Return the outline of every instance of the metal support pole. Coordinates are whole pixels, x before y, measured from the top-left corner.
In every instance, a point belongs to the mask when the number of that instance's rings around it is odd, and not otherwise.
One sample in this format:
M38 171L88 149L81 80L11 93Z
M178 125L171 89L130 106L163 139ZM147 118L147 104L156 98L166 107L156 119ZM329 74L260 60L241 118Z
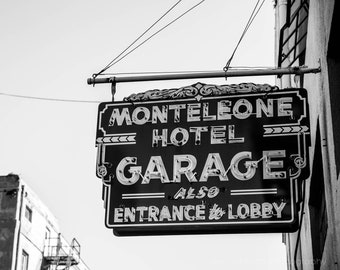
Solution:
M90 85L110 83L134 82L149 81L172 80L192 79L205 78L212 78L235 77L258 76L280 75L291 74L295 74L299 75L309 73L318 73L322 70L320 68L296 67L288 67L286 68L262 69L247 69L229 70L226 72L222 71L212 72L183 73L175 74L148 75L115 77L97 78L88 78L87 83Z

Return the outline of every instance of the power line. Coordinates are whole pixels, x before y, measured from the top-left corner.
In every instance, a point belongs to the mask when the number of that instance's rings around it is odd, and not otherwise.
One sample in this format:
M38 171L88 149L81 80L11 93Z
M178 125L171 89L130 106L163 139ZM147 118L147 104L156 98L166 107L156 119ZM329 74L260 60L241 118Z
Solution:
M171 25L191 11L204 2L206 0L203 0L199 2L176 18L157 31L141 43L126 53L122 56L121 55L124 53L122 53L117 57L115 58L116 60L111 61L110 64L105 67L100 73L96 74L94 74L94 78L106 71L109 68L116 64L122 60L137 49L148 41L156 35ZM127 51L128 48L124 50L124 52ZM119 56L121 56L120 59Z
M101 101L94 101L80 100L64 99L48 98L32 96L23 95L19 95L6 93L0 92L0 95L12 97L17 98L30 99L48 101L62 102L79 103L95 103L97 104L103 102Z

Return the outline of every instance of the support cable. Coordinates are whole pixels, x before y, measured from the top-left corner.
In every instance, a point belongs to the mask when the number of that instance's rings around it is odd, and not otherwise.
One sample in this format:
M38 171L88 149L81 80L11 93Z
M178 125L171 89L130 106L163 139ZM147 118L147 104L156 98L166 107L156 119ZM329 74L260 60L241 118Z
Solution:
M260 0L258 0L252 12L244 29L238 42L235 47L233 52L231 56L223 69L226 75L225 77L227 80L227 72L230 66L232 60L241 42L249 28L262 7L265 1L266 0L262 0L261 4L259 6Z
M171 25L177 21L191 11L204 2L206 0L203 0L187 10L179 16L177 17L169 23L157 31L145 40L129 51L125 52L140 39L147 32L157 23L167 14L182 0L180 0L168 11L147 30L139 37L127 48L107 65L107 66L98 73L93 75L94 80L98 75L99 75L106 71L106 70L119 62L144 44L152 38Z
M122 60L137 49L148 41L156 35L165 29L188 13L199 5L203 3L206 0L202 0L202 1L192 7L183 13L179 16L163 27L149 37L141 43L134 48L132 49L124 55L122 56L110 65L109 67L111 67L116 64Z
M106 71L106 70L112 66L117 59L129 49L139 40L148 32L159 22L172 10L183 0L179 0L169 9L157 20L148 28L139 36L125 49L118 55L108 64L98 73L93 75L94 78Z

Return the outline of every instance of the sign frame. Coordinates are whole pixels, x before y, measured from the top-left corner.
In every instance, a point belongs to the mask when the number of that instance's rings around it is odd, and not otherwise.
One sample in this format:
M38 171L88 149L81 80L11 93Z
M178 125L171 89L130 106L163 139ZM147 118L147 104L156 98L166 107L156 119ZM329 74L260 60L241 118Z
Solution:
M296 230L298 226L298 213L297 202L299 195L300 182L309 177L309 154L308 148L310 144L309 131L309 123L307 93L306 89L287 89L279 90L278 88L267 85L245 84L220 86L198 83L194 85L177 89L157 90L153 90L131 96L120 102L114 102L100 103L98 111L98 119L96 145L98 149L97 170L97 176L103 180L103 197L105 205L105 226L113 230L114 234L119 236L132 235L157 235L186 234L245 233L286 232L291 232ZM250 123L247 118L241 119L245 116L247 108L251 107L254 111L255 102L262 105L260 113L263 116L266 110L266 106L261 103L258 99L266 100L267 112L270 118L271 112L268 108L270 107L270 99L273 102L280 102L281 106L276 113L280 114L279 110L281 109L282 117L284 121L280 123L263 125L262 129L263 137L267 140L280 137L285 138L280 141L287 141L287 138L297 138L297 150L298 154L291 162L285 157L285 163L289 163L290 166L296 168L283 168L279 158L273 156L273 161L267 159L267 163L273 165L272 169L274 173L279 170L274 168L276 166L285 170L287 175L289 171L289 185L284 187L289 193L289 198L287 202L290 210L289 217L283 220L277 220L273 217L262 213L262 220L255 216L252 221L246 217L242 220L244 212L250 212L250 208L260 204L259 202L249 202L248 209L242 205L242 209L235 220L224 221L216 220L207 221L208 211L211 212L214 206L214 198L207 198L209 190L213 187L217 187L219 191L216 198L222 194L221 190L223 189L222 184L231 183L229 180L221 180L222 178L212 173L207 177L215 178L214 185L208 186L209 181L200 177L203 183L196 182L185 184L183 178L189 179L182 170L179 182L174 183L175 172L173 179L167 176L172 183L162 182L162 185L153 185L153 181L157 181L153 173L149 174L150 179L145 181L146 172L141 171L137 173L141 174L138 180L139 182L144 181L145 185L138 188L133 190L135 193L126 191L133 187L139 183L123 184L118 181L118 165L122 163L124 156L129 157L133 156L132 150L127 150L128 152L120 155L119 161L111 162L118 155L112 152L120 154L126 148L132 149L131 145L141 144L152 152L156 148L162 148L162 143L164 143L164 139L161 138L164 133L161 134L161 129L164 132L164 127L168 127L166 121L160 125L156 122L161 122L160 118L151 119L153 116L146 111L152 111L154 107L167 106L167 114L169 118L169 108L172 108L173 120L171 121L175 122L175 115L180 116L181 119L186 118L185 124L189 124L189 126L182 124L180 120L167 129L168 133L166 137L167 142L163 147L165 151L169 146L176 150L170 151L172 156L184 163L183 151L180 150L190 143L190 139L200 134L202 141L204 136L207 137L205 133L207 124L210 130L217 126L220 127L223 125L214 125L214 122L218 122L218 116L213 117L208 110L204 115L204 103L208 104L224 100L230 101L239 100L248 101L248 103L241 104L238 111L234 109L233 113L240 113L240 119L235 116L230 116L234 118L233 125L230 124L223 129L219 128L215 128L214 134L215 138L210 133L210 143L207 147L208 155L213 141L213 143L226 145L224 150L228 148L234 151L242 144L242 138L244 143L250 142L249 135L242 134L247 128L241 128L242 132L237 134L238 129L242 125L237 122L243 122ZM169 201L169 205L166 204L162 206L170 206L171 202L174 198L174 195L178 195L176 200L185 198L181 201L187 201L190 207L194 205L189 203L191 200L186 197L190 189L190 185L200 187L205 186L208 190L204 190L206 202L201 201L210 207L204 207L204 220L202 215L203 207L198 207L196 198L190 198L196 200L196 209L190 208L191 214L196 211L196 218L201 218L201 221L186 221L170 222L172 218L168 216L166 222L151 222L156 220L151 220L149 215L150 222L142 221L138 222L138 212L133 218L136 223L123 221L125 218L123 212L129 211L131 222L131 210L139 212L139 216L142 217L141 210L137 208L142 199L133 194L144 194L148 194L145 188L149 183L152 190L153 188L153 194L159 194L166 195L161 198ZM245 189L239 189L227 187L226 190L230 192L228 198L240 196L249 197L256 196L255 191L251 194L249 190ZM171 186L171 184L175 184L180 187L179 183L185 187L184 193L174 194L173 189L170 193L166 187L162 190L154 190L162 186ZM191 123L187 120L197 120L198 113L201 118L205 116L206 123L202 124L195 123L195 127L200 127L200 133L196 129L189 133ZM280 194L279 188L268 188L256 189L252 190L262 190L261 196L267 197L271 194ZM121 179L124 179L124 174L128 174L127 167L138 167L136 162L129 160L124 160L126 167L123 168ZM113 128L109 128L108 121L112 120L113 108L122 108L117 110L114 118L116 126L117 132ZM223 121L230 122L232 119L227 119L232 111L225 108L220 109L224 115ZM169 159L163 162L166 158L165 154L162 159L153 158L153 162L161 162L168 167ZM149 140L149 148L144 140L151 136L154 144L156 139L157 146L152 146ZM157 207L149 200L161 200L153 195L145 200L148 200L150 213L150 205ZM188 155L186 160L187 164L194 161L192 153L188 153L184 151ZM231 209L221 208L218 203L216 209L225 214ZM292 111L291 117L292 122L286 124L287 118L285 113ZM288 101L289 99L284 98L284 101L279 101L281 96L290 98L290 95L294 95L290 104ZM181 104L190 104L190 113L187 105L187 110L181 108ZM257 149L259 142L255 141L250 143L252 147ZM146 166L150 167L151 159L148 161L143 161L144 166L144 171ZM157 165L151 168L158 173L162 168ZM257 126L252 125L250 129L256 130L258 135L260 130ZM273 209L279 210L282 205L277 202ZM179 131L173 137L170 133L170 129ZM200 154L205 151L205 147L199 145ZM157 156L162 156L158 150L158 154L150 153L151 157ZM165 174L170 174L171 169L165 168ZM302 105L303 108L299 108L294 102L300 100L298 105ZM147 151L143 148L141 151L144 155L148 155ZM140 136L140 133L148 133L150 136ZM261 175L259 168L254 177ZM177 124L181 124L182 131L178 130ZM285 213L282 208L280 213L277 211L276 215ZM255 118L255 122L258 122L263 118L259 116L259 119ZM218 163L214 163L215 169L221 169L223 167L216 168ZM131 108L125 110L125 116L123 116L123 108ZM161 211L159 206L158 209L152 208L153 211ZM135 114L132 108L139 108ZM221 185L219 186L216 178L220 179ZM260 161L254 161L265 163L262 156ZM284 195L281 200L286 200L286 193ZM229 212L228 214L230 218L235 217ZM279 162L275 166L270 162ZM175 144L179 142L185 143L182 145ZM192 142L192 147L195 148L195 142ZM244 160L250 161L251 158L246 159L243 155ZM145 127L150 124L150 130ZM149 134L152 128L154 134ZM127 208L126 205L127 202L131 203ZM224 167L226 173L230 173L230 169L228 172ZM244 171L239 170L243 176ZM293 110L299 110L298 114ZM127 193L121 193L120 189ZM259 213L258 209L253 210ZM212 152L215 153L216 148L214 144L215 150ZM141 160L140 155L137 160ZM266 203L265 207L270 207ZM214 158L219 157L215 154ZM118 195L122 198L117 199ZM200 106L192 104L201 104ZM269 142L275 145L275 142ZM198 161L201 165L204 163ZM112 221L121 221L117 223ZM158 130L156 135L155 129ZM239 101L234 102L235 105ZM272 118L276 118L273 114ZM263 202L261 205L263 210ZM144 209L142 213L146 213ZM237 211L239 210L239 203ZM187 115L190 114L191 118ZM248 115L249 118L253 117ZM141 142L138 141L142 138ZM269 119L275 121L275 119ZM241 151L242 153L247 151Z

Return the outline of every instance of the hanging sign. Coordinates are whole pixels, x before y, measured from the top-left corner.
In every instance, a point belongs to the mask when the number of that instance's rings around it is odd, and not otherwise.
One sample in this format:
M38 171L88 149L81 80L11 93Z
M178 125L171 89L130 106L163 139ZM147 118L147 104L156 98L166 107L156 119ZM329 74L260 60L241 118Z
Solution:
M266 85L244 84L219 86L198 84L178 89L154 90L131 96L120 102L100 103L99 108L96 144L98 152L97 176L103 179L106 214L106 226L113 229L115 235L135 235L254 232L283 232L294 231L297 226L297 210L296 206L298 182L309 177L308 153L309 139L309 126L307 94L306 89L286 89L282 90Z

